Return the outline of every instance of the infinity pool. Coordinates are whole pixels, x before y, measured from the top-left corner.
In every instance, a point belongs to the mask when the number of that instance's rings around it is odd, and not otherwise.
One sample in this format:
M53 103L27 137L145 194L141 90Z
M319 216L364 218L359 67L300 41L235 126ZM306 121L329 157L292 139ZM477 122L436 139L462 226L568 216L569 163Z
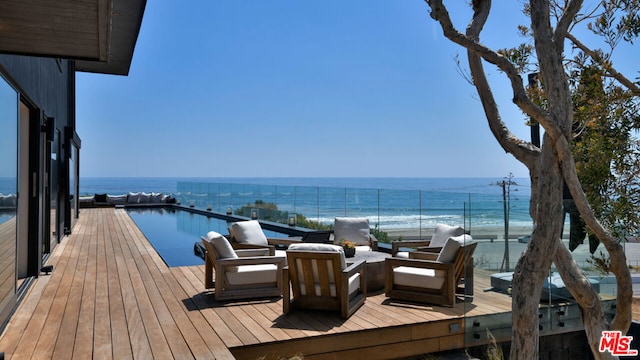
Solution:
M200 265L204 264L203 260L194 253L194 244L201 241L200 237L210 231L214 231L224 234L228 234L228 226L226 221L215 217L210 217L185 210L173 208L127 208L128 213L142 232L169 267ZM269 237L285 237L288 235L266 231L264 233Z

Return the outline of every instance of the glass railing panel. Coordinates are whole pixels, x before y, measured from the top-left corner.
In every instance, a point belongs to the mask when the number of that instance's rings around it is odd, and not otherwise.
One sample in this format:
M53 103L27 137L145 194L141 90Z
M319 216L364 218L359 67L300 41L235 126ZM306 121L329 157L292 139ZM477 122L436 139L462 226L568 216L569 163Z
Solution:
M334 221L335 217L343 217L347 216L346 200L347 196L347 188L329 187L317 187L318 201L318 222L324 225L332 226Z
M320 187L294 186L295 201L296 222L297 226L305 227L315 229L319 229L328 228L334 219L329 217L330 215L321 214L320 209L321 198Z
M274 186L275 196L275 203L276 207L280 213L278 221L279 223L286 224L294 227L297 223L296 206L296 187L292 186Z
M378 231L377 237L379 241L384 242L406 239L422 239L423 204L422 204L419 191L409 190L390 190L382 189L378 191L379 201L378 212L376 220L371 222L372 228Z

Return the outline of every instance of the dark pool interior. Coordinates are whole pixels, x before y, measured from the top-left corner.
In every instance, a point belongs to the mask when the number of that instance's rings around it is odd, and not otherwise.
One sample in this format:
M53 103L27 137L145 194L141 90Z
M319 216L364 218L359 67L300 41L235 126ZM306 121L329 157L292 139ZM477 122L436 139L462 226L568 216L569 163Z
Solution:
M210 231L214 231L224 234L228 234L228 226L226 221L212 216L207 216L181 209L156 207L152 208L130 208L126 210L139 228L168 266L172 267L201 265L205 262L194 253L194 244L201 241L200 237ZM273 232L265 231L267 237L286 237L287 235Z

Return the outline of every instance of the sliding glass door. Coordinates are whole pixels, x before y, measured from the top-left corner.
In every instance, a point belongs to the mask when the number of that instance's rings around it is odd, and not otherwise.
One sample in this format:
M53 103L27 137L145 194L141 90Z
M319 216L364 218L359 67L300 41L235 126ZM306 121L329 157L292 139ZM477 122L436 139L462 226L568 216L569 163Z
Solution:
M17 196L18 146L18 93L0 76L0 321L4 320L15 303L16 287L16 251L17 229L17 210L18 200Z

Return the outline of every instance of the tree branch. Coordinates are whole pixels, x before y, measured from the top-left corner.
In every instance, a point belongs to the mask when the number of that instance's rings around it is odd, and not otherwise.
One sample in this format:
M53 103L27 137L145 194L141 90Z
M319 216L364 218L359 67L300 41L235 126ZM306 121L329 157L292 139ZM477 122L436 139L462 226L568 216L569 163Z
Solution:
M539 153L539 149L532 144L521 140L511 132L501 118L499 110L484 71L481 57L475 52L468 50L468 57L469 65L473 81L483 106L490 129L496 139L505 151L512 154L531 171L537 168L539 161L538 157ZM474 14L467 27L466 34L469 39L478 42L480 34L488 17L491 4L491 0L477 0L473 2Z
M431 17L440 23L442 29L444 34L449 40L479 55L486 61L497 66L506 74L510 81L513 91L513 101L525 114L539 122L554 139L562 135L562 131L545 111L532 102L527 95L522 79L514 65L506 58L456 30L451 21L448 12L443 4L441 0L426 0L431 9ZM474 4L479 2L481 0L476 0Z
M602 303L599 299L599 295L591 285L588 279L582 272L569 251L562 243L556 250L555 254L554 261L563 281L574 298L578 303L582 309L581 313L583 322L589 345L594 354L599 353L598 345L603 330L608 330L606 320ZM580 288L580 292L575 290Z
M616 314L611 325L612 329L621 331L626 333L631 323L631 304L630 300L633 295L631 276L626 263L626 256L622 247L618 241L601 225L590 206L585 194L579 181L576 170L575 163L570 146L566 138L561 137L555 142L555 147L561 166L563 177L569 189L578 210L585 223L604 245L610 255L611 263L610 269L616 276L617 280L617 303Z
M640 95L640 86L639 86L617 71L611 64L605 63L597 53L593 50L589 48L583 43L570 33L566 33L565 36L568 39L577 47L600 65L601 65L606 72L612 77L626 87L636 95Z
M569 28L575 19L576 15L580 10L583 4L583 0L571 0L564 10L562 16L556 25L556 29L554 33L554 41L558 49L557 50L561 52L564 47L564 40Z

